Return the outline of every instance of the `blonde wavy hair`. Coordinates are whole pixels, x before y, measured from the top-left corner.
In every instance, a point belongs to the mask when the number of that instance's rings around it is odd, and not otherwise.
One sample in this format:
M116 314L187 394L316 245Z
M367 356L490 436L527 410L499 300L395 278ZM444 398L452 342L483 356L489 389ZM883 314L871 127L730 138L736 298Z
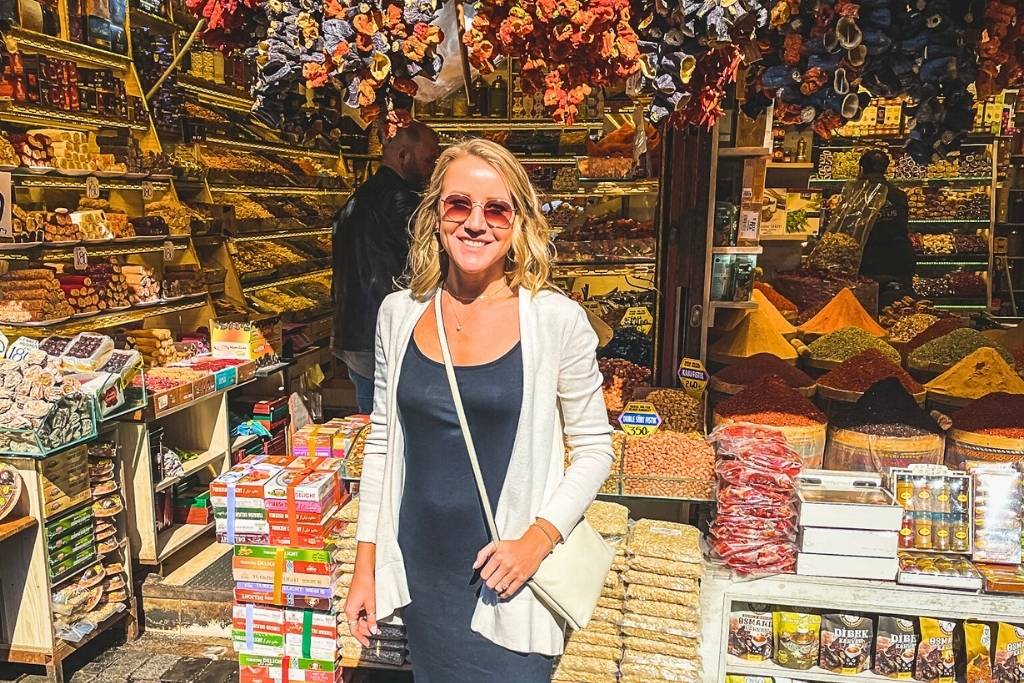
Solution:
M507 185L515 211L512 224L511 246L506 274L510 288L521 287L533 293L554 287L550 282L552 247L549 238L550 228L541 208L541 202L523 166L507 149L489 140L474 138L455 144L444 151L438 159L427 189L415 215L407 269L407 281L413 296L420 300L426 299L443 284L449 265L449 257L441 250L439 237L436 233L440 224L439 207L443 180L451 163L458 159L471 155L482 159L498 172Z

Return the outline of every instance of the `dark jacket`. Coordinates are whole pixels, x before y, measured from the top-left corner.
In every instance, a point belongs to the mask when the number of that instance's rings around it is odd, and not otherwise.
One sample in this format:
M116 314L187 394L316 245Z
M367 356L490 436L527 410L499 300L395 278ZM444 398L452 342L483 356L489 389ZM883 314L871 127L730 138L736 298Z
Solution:
M377 312L384 298L396 289L394 281L405 272L410 240L410 220L420 201L419 195L396 171L382 165L378 171L359 187L339 212L335 220L333 238L333 281L335 316L334 351L373 351Z
M886 277L909 283L916 266L916 258L908 233L908 197L903 191L891 183L884 181L888 189L885 203L882 208L865 244L860 271L864 275L871 277Z

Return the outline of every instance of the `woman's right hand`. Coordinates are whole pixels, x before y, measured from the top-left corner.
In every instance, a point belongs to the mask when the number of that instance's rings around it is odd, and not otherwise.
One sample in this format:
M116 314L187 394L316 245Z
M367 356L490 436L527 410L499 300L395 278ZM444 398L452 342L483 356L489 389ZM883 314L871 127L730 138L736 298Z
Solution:
M368 647L370 635L378 635L375 594L375 544L362 542L358 544L354 572L344 610L350 632L364 647Z

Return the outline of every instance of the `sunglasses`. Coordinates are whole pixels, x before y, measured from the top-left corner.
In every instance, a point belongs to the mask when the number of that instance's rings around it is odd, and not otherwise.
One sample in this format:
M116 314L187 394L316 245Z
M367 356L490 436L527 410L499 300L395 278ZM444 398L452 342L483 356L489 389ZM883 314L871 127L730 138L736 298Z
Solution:
M485 221L491 228L502 229L510 227L516 209L507 202L500 200L491 200L482 204L462 195L453 194L441 199L442 210L441 214L442 220L463 223L469 219L475 206L480 206L483 211Z

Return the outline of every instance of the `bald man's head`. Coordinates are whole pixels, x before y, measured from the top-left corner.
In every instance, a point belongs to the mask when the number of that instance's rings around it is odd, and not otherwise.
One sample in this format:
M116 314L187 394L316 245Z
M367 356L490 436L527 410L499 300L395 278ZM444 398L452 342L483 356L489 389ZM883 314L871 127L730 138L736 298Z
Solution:
M434 165L440 153L439 140L438 136L430 127L419 121L414 120L407 126L400 128L394 137L384 143L382 163L398 173L409 183L418 189L425 187L432 173Z

